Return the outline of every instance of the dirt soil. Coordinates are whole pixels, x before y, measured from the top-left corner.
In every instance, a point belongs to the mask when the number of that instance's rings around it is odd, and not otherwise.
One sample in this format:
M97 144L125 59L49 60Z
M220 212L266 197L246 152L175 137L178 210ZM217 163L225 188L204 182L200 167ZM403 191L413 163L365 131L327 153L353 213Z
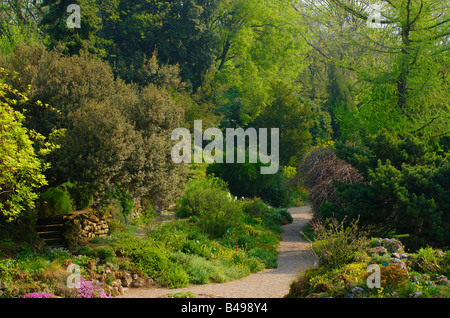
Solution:
M196 285L176 289L158 288L130 288L119 298L161 298L171 294L190 291L200 298L281 298L289 292L290 283L294 280L299 273L315 265L317 260L310 248L310 243L300 237L299 233L302 229L312 217L310 206L303 206L288 209L293 217L293 222L283 226L282 240L278 248L278 267L273 269L269 269L256 273L250 275L242 279L225 283L218 284Z

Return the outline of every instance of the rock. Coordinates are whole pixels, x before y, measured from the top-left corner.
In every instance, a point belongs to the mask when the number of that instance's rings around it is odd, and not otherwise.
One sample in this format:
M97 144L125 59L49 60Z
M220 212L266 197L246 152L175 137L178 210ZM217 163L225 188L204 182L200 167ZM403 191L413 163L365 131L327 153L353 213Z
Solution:
M130 284L134 281L133 280L130 274L124 274L122 278L121 279L121 285L124 287L128 287L132 285Z
M400 241L393 239L385 239L383 243L384 246L393 253L396 253L402 251L403 249L402 243Z
M130 287L138 288L145 287L150 287L151 283L152 283L152 279L148 277L139 277L135 279L134 279L130 285Z
M375 242L377 246L382 246L386 248L391 253L398 253L403 252L403 247L401 242L395 239L383 238L378 238Z
M439 285L448 285L446 286L450 285L450 281L449 280L446 276L442 275L441 275L436 278L435 283Z
M12 296L14 297L18 297L20 292L19 288L15 287L13 287L11 291Z
M121 280L117 279L119 280L114 280L111 285L111 286L116 287L118 287L122 285L122 284Z
M364 289L361 287L357 286L353 288L352 291L353 294L358 295L364 292Z
M418 298L421 294L422 296L422 292L418 291L416 292L412 293L414 294L409 294L409 297L414 298Z
M90 269L85 270L87 271L88 275L91 280L96 280L100 279L101 275L97 274L94 270Z
M86 261L88 269L90 270L94 270L95 268L95 261L93 260L88 260Z
M115 278L117 279L121 279L128 275L131 275L127 273L122 270L118 270L120 271L115 272Z
M101 282L105 282L107 278L107 275L104 273L100 275L99 280Z
M387 253L387 249L385 247L381 246L378 246L371 249L372 254L373 253L375 253L381 256Z
M145 281L143 277L139 277L135 279L134 279L131 284L131 287L137 288L144 287L145 283Z
M400 259L401 257L402 256L398 253L392 253L391 256L393 258Z
M402 269L407 270L406 264L398 258L393 258L391 261L391 263L395 265L396 266L397 266Z

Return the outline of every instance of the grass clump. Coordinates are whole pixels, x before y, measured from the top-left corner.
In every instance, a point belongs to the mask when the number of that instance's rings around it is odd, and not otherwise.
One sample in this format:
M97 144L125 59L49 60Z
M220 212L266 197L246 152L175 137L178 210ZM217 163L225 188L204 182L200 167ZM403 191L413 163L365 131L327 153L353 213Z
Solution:
M353 221L347 226L345 226L344 221L340 223L335 220L337 219L328 219L326 223L314 221L312 225L316 238L314 242L312 242L312 247L319 260L320 264L325 267L334 268L339 267L345 264L350 263L356 258L361 250L369 244L368 241L358 227L357 222Z

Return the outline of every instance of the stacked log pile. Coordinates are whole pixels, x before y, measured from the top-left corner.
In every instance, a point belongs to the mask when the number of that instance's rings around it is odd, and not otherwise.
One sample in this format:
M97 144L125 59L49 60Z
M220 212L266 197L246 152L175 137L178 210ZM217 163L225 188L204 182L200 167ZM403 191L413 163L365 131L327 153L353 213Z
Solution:
M80 222L81 228L79 233L80 239L85 240L89 240L95 237L103 237L107 236L109 230L108 223L106 219L102 219L98 217L91 213L87 214L83 214L78 217L78 220L73 220Z
M92 210L83 211L71 213L70 217L67 219L65 235L65 239L68 246L70 248L79 244L86 243L96 237L104 237L108 235L109 230L109 226L108 226L110 218L106 216L99 216L94 214Z

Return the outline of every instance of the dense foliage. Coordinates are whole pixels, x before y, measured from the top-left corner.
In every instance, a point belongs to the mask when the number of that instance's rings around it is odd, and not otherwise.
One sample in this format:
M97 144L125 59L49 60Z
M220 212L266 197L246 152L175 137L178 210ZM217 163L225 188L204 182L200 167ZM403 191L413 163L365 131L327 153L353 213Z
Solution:
M26 126L46 135L57 129L64 128L66 132L64 137L59 138L60 148L49 157L52 168L48 172L48 179L53 184L58 185L68 180L88 185L90 189L100 194L120 184L135 196L149 197L155 201L160 200L165 206L178 195L182 186L180 179L184 176L182 167L174 165L170 159L172 143L170 139L171 131L179 126L182 120L182 110L165 88L151 84L140 89L131 85L124 84L121 80L115 80L110 67L105 62L84 53L79 56L64 56L56 50L48 52L41 46L18 46L11 55L5 58L5 65L18 75L10 81L22 89L31 83L30 101L40 100L45 103L54 106L49 109L17 105L16 109L27 112Z
M363 151L340 144L336 146L336 154L357 168L367 182L353 185L335 182L336 196L342 203L341 207L331 204L325 204L322 210L325 217L333 214L340 218L346 217L355 218L360 216L361 224L369 225L378 229L382 227L386 233L394 228L398 234L407 233L412 237L410 241L416 246L423 246L427 244L439 246L444 246L450 242L449 230L450 224L450 194L447 186L450 182L449 163L449 153L438 147L438 143L430 144L410 135L403 137L397 137L385 131L378 135L369 137L367 143L370 151Z
M33 139L42 142L44 137L34 131L30 131L23 126L24 118L23 114L14 110L14 106L26 103L27 97L0 79L0 140L1 144L0 151L0 218L10 221L15 219L26 210L34 208L34 202L38 196L35 190L48 183L43 173L47 165L43 164L42 160L38 157L38 152L33 146ZM42 149L41 154L42 155L45 149ZM5 72L1 68L0 71Z

